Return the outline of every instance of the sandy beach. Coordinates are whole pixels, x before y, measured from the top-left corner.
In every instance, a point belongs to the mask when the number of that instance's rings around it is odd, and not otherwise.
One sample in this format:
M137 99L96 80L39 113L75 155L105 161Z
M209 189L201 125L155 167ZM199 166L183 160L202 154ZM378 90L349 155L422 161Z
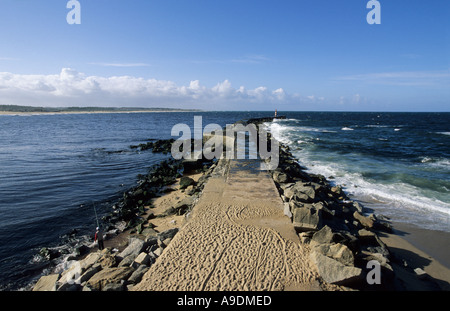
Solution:
M401 272L405 265L413 269L419 268L425 271L429 275L425 278L431 279L437 283L442 290L450 291L450 270L449 266L450 258L449 249L450 233L439 231L428 230L400 223L393 223L394 231L391 235L387 233L380 234L380 237L389 248L393 255L403 263L403 267L398 265L395 267L401 276L404 284L408 290L440 290L421 280L414 274L405 272Z

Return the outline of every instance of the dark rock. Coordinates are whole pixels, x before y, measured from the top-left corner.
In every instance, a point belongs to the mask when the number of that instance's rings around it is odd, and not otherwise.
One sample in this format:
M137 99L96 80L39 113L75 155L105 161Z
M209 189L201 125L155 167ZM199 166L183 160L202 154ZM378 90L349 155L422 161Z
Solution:
M342 236L338 234L333 232L331 228L327 225L326 225L318 231L313 235L312 240L313 241L320 244L327 243L335 243L341 241L342 241Z
M140 265L132 274L128 279L128 282L135 284L139 283L141 280L143 275L148 271L149 267L148 267L144 265Z
M107 283L102 289L102 291L124 291L125 289L125 287L123 283Z
M182 163L184 170L185 173L199 170L203 168L203 160L199 159L192 160L190 159L184 159L182 162Z
M39 250L39 255L47 260L52 260L61 256L61 254L59 251L50 249L45 247L43 248L41 248L40 252Z
M179 230L178 228L171 228L173 229L169 229L163 232L158 235L159 239L163 241L167 239L173 239L173 238Z
M290 181L290 179L288 175L284 173L278 171L274 171L272 176L273 176L274 181L278 183L286 183Z
M192 178L184 176L182 177L181 178L179 183L180 185L180 189L184 189L188 187L188 186L195 185L195 181Z

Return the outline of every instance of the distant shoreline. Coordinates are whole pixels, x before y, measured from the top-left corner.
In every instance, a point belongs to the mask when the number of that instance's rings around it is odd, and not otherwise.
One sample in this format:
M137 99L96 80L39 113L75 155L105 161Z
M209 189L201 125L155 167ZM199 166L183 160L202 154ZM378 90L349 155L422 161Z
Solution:
M157 113L180 112L198 112L201 110L134 110L132 111L66 111L44 112L20 112L4 111L0 111L0 115L55 115L76 114L105 114L112 113L116 114L123 113Z
M55 108L47 107L21 106L12 105L0 105L0 115L20 115L63 114L82 114L115 113L142 113L165 112L198 112L202 110L196 109L189 109L167 108L148 108L132 107L128 108L124 107L117 108L113 107L53 107Z

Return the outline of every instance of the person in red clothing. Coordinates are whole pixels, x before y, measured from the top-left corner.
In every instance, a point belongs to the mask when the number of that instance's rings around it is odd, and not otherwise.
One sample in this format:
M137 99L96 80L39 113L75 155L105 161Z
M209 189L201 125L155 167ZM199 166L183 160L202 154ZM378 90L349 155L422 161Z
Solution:
M94 242L97 242L98 240L98 246L99 250L103 250L104 246L103 241L103 234L99 227L97 227L96 230L95 236L94 238Z

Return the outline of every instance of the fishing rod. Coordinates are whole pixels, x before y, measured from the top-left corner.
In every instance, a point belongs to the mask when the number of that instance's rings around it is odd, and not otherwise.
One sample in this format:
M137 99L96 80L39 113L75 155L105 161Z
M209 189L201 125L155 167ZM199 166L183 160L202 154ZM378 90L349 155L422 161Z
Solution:
M93 203L94 210L96 219L97 227L100 228L100 227L97 214L96 210L95 203Z

